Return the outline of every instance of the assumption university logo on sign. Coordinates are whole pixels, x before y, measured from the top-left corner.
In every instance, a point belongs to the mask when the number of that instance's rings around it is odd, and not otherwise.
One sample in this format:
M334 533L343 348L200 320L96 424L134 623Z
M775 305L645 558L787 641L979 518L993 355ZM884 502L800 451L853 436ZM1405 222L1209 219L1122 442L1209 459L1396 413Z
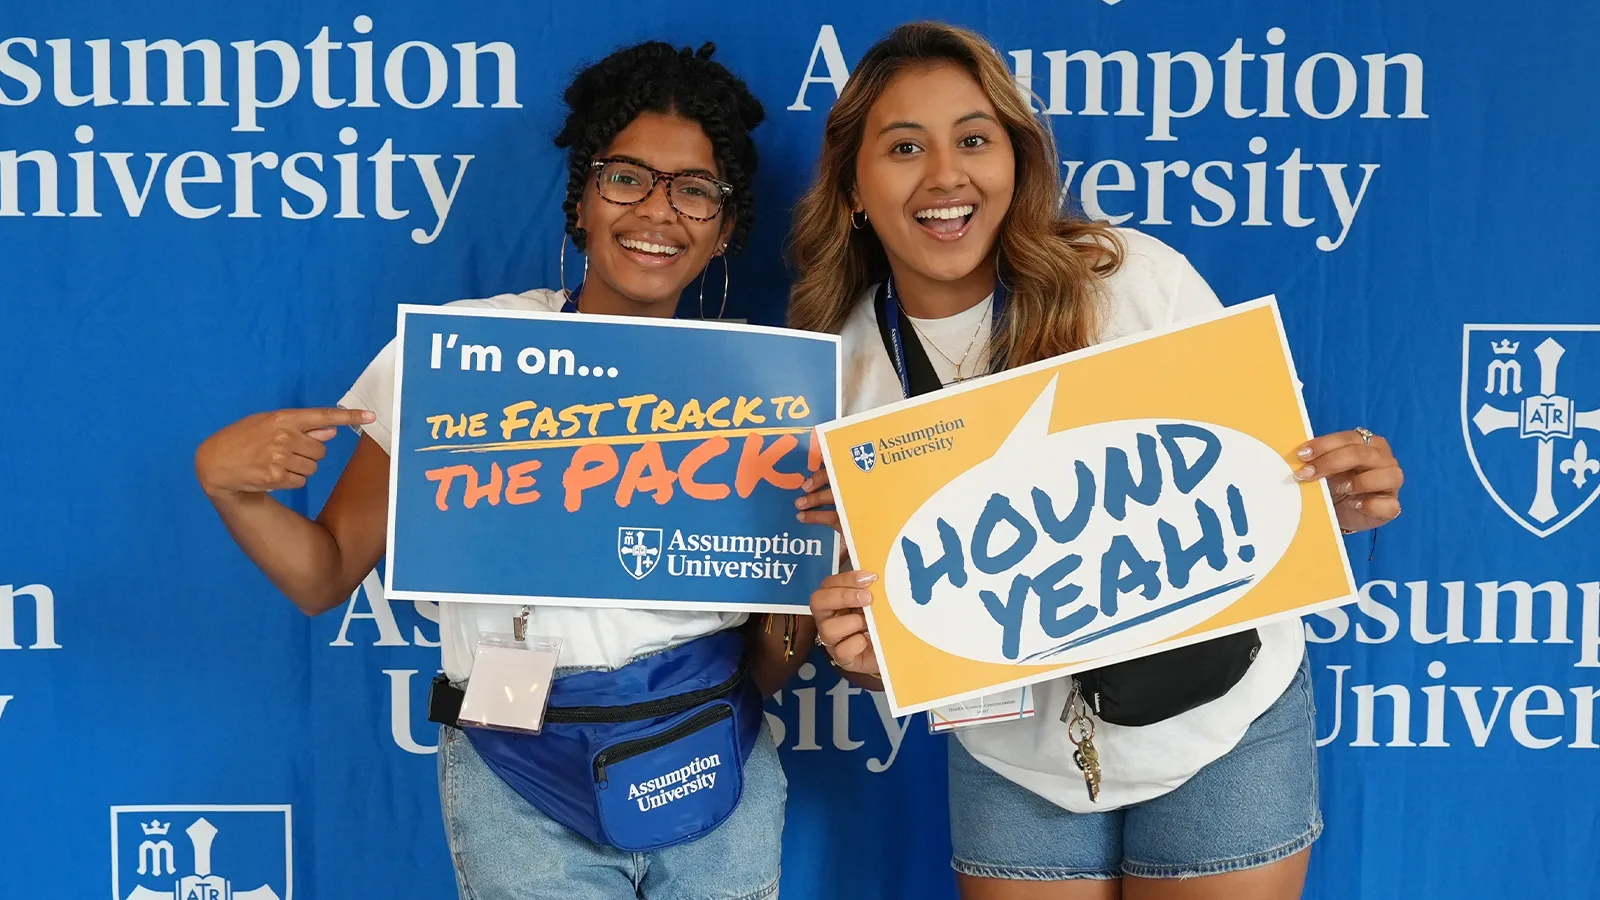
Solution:
M870 442L865 442L852 446L851 451L851 457L857 467L864 472L869 472L875 467L876 461L875 446Z
M292 831L290 805L254 806L197 805L193 806L117 806L111 808L112 884L114 900L292 900Z
M1462 402L1462 418L1468 452L1483 485L1496 502L1512 519L1537 536L1547 537L1577 518L1600 494L1600 348L1600 325L1468 325L1464 328Z
M650 574L657 566L660 560L663 541L663 532L661 528L641 528L626 526L618 529L618 558L624 569L636 580L641 580Z

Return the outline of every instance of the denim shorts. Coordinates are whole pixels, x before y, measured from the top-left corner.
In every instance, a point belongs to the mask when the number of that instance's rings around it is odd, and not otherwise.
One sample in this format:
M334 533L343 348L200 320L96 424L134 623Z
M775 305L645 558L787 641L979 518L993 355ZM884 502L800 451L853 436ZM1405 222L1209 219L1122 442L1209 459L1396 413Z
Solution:
M1263 866L1289 857L1309 847L1322 832L1309 662L1303 662L1293 681L1276 702L1252 723L1236 747L1166 795L1117 810L1083 814L1069 812L1001 776L974 759L957 740L950 740L950 809L954 870L966 875L1007 880L1043 881L1132 877L1166 879L1213 875Z
M657 900L768 900L777 896L787 783L771 733L764 723L744 770L745 787L736 809L718 828L694 841L643 854L597 845L543 814L519 795L482 762L464 731L441 725L438 761L440 795L446 833L462 900Z

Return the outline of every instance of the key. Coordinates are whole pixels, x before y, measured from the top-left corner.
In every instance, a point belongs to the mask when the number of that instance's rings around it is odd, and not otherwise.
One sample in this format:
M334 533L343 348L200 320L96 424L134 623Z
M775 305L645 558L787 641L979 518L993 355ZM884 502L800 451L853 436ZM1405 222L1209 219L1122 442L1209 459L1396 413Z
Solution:
M1085 738L1075 751L1073 757L1075 762L1083 772L1091 802L1096 802L1100 791L1101 774L1097 751L1091 738Z

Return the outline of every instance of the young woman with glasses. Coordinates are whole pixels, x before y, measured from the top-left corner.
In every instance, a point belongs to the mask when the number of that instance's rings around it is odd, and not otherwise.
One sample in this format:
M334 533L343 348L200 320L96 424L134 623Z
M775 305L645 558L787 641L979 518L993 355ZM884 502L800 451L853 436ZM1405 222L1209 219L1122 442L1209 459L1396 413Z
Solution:
M567 233L585 257L578 290L534 290L454 303L468 307L666 318L715 257L739 251L753 219L752 182L758 159L750 133L763 119L763 109L741 81L713 59L710 44L695 53L653 41L617 52L579 74L564 94L569 111L555 144L568 152ZM762 730L743 765L743 791L731 813L710 831L690 841L647 852L629 852L589 840L536 807L517 790L515 743L493 743L499 756L479 752L495 736L447 724L440 727L439 782L446 828L462 898L500 898L756 900L776 893L787 783L764 720L748 728ZM199 481L241 547L300 609L312 616L339 606L385 552L395 344L376 356L337 408L280 410L249 416L209 437L195 455ZM564 673L619 672L707 639L747 658L749 689L768 696L790 677L804 659L785 652L785 627L763 628L744 614L534 606L526 630L563 639L560 664ZM505 605L448 603L440 607L442 668L452 686L468 684L480 635L508 630ZM341 424L361 429L359 445L315 521L275 501L269 491L303 487ZM790 639L811 642L811 619L799 616Z

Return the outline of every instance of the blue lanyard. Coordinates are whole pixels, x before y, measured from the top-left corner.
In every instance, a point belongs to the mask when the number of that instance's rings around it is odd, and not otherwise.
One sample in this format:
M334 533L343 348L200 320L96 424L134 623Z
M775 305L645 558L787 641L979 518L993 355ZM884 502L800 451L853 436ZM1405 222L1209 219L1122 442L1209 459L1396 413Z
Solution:
M900 304L895 294L892 274L886 278L885 287L887 294L885 306L886 321L893 348L893 362L902 387L903 396L910 398L912 393L909 376L904 354L902 333L900 327ZM991 333L991 340L1000 323L1004 308L1008 300L1008 292L1003 284L997 281L993 295Z

